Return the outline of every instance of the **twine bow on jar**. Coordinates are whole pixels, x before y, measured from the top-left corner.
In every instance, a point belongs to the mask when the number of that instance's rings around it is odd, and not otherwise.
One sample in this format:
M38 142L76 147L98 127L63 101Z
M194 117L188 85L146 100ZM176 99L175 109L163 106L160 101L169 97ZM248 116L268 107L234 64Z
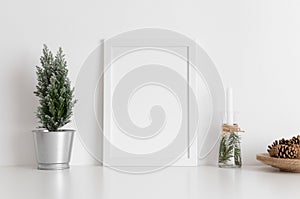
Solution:
M226 134L224 133L242 132L246 132L242 130L241 130L239 126L236 124L231 125L223 124L222 127L222 133Z

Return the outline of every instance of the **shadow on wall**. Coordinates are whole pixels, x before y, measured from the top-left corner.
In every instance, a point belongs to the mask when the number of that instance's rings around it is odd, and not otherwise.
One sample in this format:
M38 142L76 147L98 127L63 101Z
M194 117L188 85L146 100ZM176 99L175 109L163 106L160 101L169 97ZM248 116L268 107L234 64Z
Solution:
M36 111L37 101L33 93L35 86L35 67L27 64L23 61L24 65L15 67L11 74L10 79L9 77L10 82L8 82L9 88L12 88L11 92L13 96L11 98L15 111L14 110L15 115L12 115L12 120L15 125L10 127L12 132L6 132L14 134L10 141L10 145L12 153L12 157L10 157L12 164L19 164L31 165L35 164L34 149L34 145L31 131L37 127L37 120L35 120L34 112Z
M94 159L98 160L98 162L102 162L103 158L103 136L102 132L103 120L103 78L101 78L103 71L103 45L98 45L95 50L91 53L82 66L76 80L75 91L75 95L78 100L78 102L74 108L74 116L76 124L77 131L81 142L84 147Z

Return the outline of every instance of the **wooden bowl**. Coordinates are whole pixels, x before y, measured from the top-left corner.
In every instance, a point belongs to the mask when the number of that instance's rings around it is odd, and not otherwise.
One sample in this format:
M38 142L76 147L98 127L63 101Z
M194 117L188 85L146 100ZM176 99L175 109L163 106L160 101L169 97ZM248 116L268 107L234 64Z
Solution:
M261 153L256 155L256 159L267 165L280 169L281 171L290 172L300 172L300 159L287 159L270 157L268 153Z

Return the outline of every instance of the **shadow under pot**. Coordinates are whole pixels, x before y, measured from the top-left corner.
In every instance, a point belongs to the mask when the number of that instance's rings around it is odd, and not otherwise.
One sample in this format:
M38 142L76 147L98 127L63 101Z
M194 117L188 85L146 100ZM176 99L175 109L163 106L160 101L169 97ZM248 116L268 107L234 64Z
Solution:
M71 156L72 147L73 143L73 137L75 130L59 130L54 132L50 132L44 129L34 130L33 131L34 142L35 146L36 158L38 165L37 169L46 170L55 170L68 169Z

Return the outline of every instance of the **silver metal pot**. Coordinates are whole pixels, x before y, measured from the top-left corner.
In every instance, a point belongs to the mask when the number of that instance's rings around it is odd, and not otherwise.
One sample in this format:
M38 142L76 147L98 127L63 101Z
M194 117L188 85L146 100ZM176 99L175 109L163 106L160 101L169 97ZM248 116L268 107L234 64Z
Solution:
M35 147L37 163L38 163L38 169L48 170L68 169L70 160L73 140L74 130L61 130L54 132L50 132L46 130L43 129L39 130L34 130L33 132Z

